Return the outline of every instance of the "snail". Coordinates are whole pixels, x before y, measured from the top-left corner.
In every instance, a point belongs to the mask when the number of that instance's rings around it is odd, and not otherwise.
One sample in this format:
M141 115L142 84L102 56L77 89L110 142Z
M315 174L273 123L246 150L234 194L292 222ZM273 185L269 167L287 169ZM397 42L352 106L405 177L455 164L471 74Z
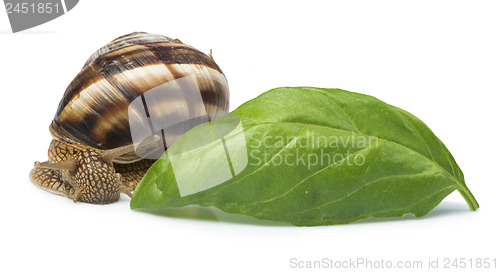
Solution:
M147 149L152 143L162 142L162 147L166 148L188 129L202 122L212 121L228 112L229 104L229 91L226 77L211 56L207 55L180 41L163 36L141 32L136 32L119 37L96 51L86 62L83 68L68 86L59 105L54 118L49 127L52 138L48 152L49 161L35 162L35 166L30 173L30 180L44 190L82 202L101 204L116 202L122 192L130 196L140 180L155 159L138 155L138 145L134 138L131 119L141 115L141 111L130 106L149 99L155 104L143 104L149 117L138 120L139 124L147 123L154 115L157 120L183 116L191 119L191 123L180 132L174 132L168 141L164 140L169 131L165 126L152 132L157 138L144 140L143 149ZM177 95L146 96L162 86L168 86L167 90ZM185 90L182 84L173 83L189 77L196 86L190 90ZM193 90L198 99L192 99L187 96L193 96ZM190 118L204 116L198 112L205 112L205 118ZM162 136L163 141L158 141L158 135ZM171 89L175 84L177 91Z

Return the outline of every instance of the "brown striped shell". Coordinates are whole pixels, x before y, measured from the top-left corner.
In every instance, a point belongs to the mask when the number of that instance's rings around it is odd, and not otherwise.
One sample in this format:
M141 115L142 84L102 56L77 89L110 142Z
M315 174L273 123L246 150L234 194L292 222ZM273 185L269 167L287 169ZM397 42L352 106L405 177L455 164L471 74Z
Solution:
M59 105L50 129L54 138L63 142L81 144L101 149L109 149L124 146L132 143L132 139L129 121L129 105L133 101L150 90L165 83L189 76L195 77L208 118L211 121L227 113L229 105L229 91L226 79L222 71L211 57L182 42L164 36L137 32L120 37L98 50L88 59L83 68L67 88ZM116 161L124 163L136 161L140 158L130 154L121 157ZM172 103L180 103L176 101L164 101L164 107L170 107ZM188 111L197 105L186 105L184 110Z

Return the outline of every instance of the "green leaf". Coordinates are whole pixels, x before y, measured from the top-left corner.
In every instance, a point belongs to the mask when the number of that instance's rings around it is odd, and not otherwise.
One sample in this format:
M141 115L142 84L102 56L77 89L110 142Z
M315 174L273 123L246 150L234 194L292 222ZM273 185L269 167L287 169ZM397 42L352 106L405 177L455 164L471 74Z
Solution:
M465 184L463 174L448 150L424 123L408 112L387 104L373 97L337 89L299 87L273 89L244 104L234 111L212 123L199 125L181 137L167 152L166 157L157 161L149 170L135 190L131 203L131 209L161 209L191 205L214 206L226 212L248 215L260 219L288 222L300 226L343 224L371 217L378 218L400 217L409 213L419 216L426 215L454 190L460 191L472 211L480 207Z

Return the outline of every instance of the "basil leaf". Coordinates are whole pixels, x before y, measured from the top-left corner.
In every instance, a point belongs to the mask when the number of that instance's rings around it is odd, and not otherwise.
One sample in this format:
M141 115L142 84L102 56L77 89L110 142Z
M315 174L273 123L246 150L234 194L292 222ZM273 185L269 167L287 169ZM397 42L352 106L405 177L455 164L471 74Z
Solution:
M419 217L427 214L455 189L460 192L472 210L476 210L479 205L465 184L463 174L448 150L423 122L404 110L387 104L373 97L337 89L326 89L303 87L273 89L244 104L234 111L212 123L199 125L181 137L166 153L166 157L157 161L149 170L137 187L131 201L131 208L159 209L191 205L214 206L226 212L248 215L260 219L288 222L300 226L343 224L371 217L378 218L400 217L409 213Z

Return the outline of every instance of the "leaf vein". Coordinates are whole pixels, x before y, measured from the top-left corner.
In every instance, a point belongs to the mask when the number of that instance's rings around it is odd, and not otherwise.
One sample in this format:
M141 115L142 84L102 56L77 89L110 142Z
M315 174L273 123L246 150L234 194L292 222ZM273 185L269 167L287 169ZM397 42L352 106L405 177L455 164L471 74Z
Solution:
M292 124L301 125L305 127L310 126L318 127L335 130L367 136L377 138L377 140L383 140L389 143L395 144L402 147L406 149L414 152L432 163L440 168L445 172L457 183L458 187L462 187L456 178L450 173L445 168L435 161L429 158L423 154L403 144L387 139L367 134L360 131L355 132L351 131L341 128L332 127L318 124L310 123L311 124L306 123L289 121L276 121L274 122L266 122L254 124L246 129L245 130L251 129L253 127L264 125L270 125L278 123L285 124ZM264 167L270 165L269 162L274 158L290 144L288 144L281 148L271 159L267 161L260 167L252 172L229 184L213 193L215 194L219 193L227 188L240 182L244 179L251 176ZM293 139L296 140L296 138Z
M422 141L426 148L433 162L434 161L436 164L437 162L433 155L431 150L427 142L422 136L419 132L418 129L414 134L418 135L418 136ZM391 110L398 115L401 119L406 121L408 123L414 128L415 128L413 124L410 122L409 121L407 117L402 114L393 107L391 107ZM410 128L410 130L414 131L414 129ZM405 126L407 126L406 123Z
M454 176L440 164L437 162L431 159L420 152L413 149L401 143L391 140L377 136L371 135L361 132L355 132L340 128L325 126L326 125L312 124L314 123L309 124L305 123L288 121L277 121L273 123L284 123L297 124L307 126L313 126L342 131L350 133L354 133L366 136L373 137L378 139L383 140L386 142L400 146L417 154L427 160L436 165L449 175L457 184L462 190L465 190L461 185L457 178ZM266 122L268 123L263 123L256 124L254 125L270 124L274 124L270 122Z
M331 98L329 94L324 92L317 89L309 88L305 88L307 89L321 94L326 97L331 101L342 111L349 121L353 126L356 130L356 131L361 132L357 126L355 125L354 121L350 118L350 114L347 113L344 108L342 108L338 102L332 98Z

